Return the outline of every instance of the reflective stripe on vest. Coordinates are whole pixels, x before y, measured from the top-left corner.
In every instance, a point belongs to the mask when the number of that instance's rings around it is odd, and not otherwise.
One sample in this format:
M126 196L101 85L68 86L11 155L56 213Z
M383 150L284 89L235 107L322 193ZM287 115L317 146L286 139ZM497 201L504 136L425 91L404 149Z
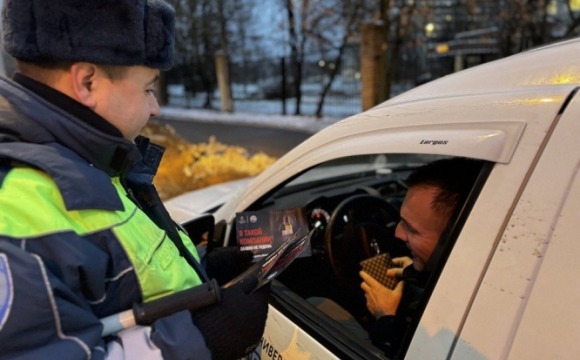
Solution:
M152 300L200 284L201 280L185 260L179 255L177 250L164 231L160 229L125 195L125 191L117 178L113 179L113 183L124 205L124 211L84 210L67 211L57 187L51 178L44 172L26 167L15 167L8 173L0 190L0 234L16 238L37 238L49 234L73 231L80 236L105 231L112 231L121 244L134 267L141 289L144 301ZM181 234L187 247L199 261L195 247L190 240Z

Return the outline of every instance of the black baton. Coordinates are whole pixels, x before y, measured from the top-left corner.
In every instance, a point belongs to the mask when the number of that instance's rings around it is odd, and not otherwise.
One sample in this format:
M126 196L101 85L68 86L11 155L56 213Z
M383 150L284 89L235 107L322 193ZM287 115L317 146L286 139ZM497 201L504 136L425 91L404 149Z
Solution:
M220 288L216 280L212 279L210 281L189 289L178 292L168 296L145 303L139 304L134 304L132 309L100 319L103 326L102 336L110 335L122 330L138 325L149 325L158 319L172 314L182 310L187 310L194 311L219 302L220 300Z

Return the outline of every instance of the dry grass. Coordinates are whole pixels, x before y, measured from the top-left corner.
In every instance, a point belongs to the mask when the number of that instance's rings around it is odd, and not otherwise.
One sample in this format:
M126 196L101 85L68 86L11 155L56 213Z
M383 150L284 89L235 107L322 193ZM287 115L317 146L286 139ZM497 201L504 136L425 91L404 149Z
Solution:
M199 189L215 184L258 174L273 163L276 159L262 152L251 155L244 148L237 146L229 146L218 142L214 137L210 137L207 143L192 144L177 135L172 127L151 121L143 131L143 135L149 137L151 141L166 148L164 156L154 181L162 199L165 200L188 191Z

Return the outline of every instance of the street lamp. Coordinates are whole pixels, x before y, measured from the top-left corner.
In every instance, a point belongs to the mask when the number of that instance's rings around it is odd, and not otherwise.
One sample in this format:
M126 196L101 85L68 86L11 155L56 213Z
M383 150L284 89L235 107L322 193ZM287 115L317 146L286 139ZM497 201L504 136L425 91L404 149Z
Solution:
M425 25L424 30L427 37L431 37L435 29L435 24L430 22Z

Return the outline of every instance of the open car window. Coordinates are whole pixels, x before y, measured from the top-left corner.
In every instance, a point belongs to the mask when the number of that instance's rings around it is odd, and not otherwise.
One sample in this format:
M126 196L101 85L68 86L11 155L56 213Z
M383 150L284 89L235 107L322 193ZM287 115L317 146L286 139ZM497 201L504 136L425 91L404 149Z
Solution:
M471 193L463 206L458 206L434 253L434 269L422 285L420 300L403 333L399 334L397 348L386 348L372 341L369 335L378 322L367 308L359 274L362 260L386 253L392 257L411 256L404 242L395 238L394 234L399 218L399 212L407 191L404 181L412 171L425 164L446 157L439 155L413 154L373 154L337 159L311 168L265 196L247 209L251 212L290 212L304 217L303 221L308 231L317 228L310 239L310 248L306 255L298 258L273 282L274 306L297 324L311 336L342 358L402 358L448 255L493 164L485 161L480 162L480 176L472 185ZM234 228L231 234L235 237L239 230ZM232 238L229 242L236 243L239 239Z

